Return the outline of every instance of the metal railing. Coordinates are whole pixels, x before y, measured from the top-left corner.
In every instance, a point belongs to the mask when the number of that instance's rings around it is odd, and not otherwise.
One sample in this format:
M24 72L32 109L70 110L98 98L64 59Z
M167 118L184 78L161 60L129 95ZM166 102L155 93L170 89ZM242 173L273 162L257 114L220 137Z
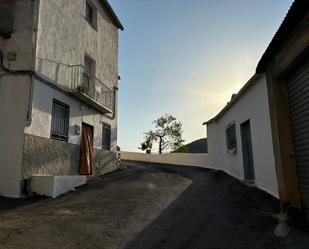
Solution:
M69 67L71 71L71 90L80 92L86 95L90 98L94 100L101 105L111 110L113 106L113 91L108 87L101 81L96 77L89 72L81 65L73 65Z

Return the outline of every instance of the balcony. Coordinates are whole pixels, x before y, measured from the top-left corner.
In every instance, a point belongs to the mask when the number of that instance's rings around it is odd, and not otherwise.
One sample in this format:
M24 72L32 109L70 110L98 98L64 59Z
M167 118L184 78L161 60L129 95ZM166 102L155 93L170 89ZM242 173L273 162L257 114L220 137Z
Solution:
M93 75L86 70L82 65L76 65L72 66L69 66L71 75L70 74L71 84L69 93L99 111L103 113L112 113L113 105L113 91L109 88L101 81Z

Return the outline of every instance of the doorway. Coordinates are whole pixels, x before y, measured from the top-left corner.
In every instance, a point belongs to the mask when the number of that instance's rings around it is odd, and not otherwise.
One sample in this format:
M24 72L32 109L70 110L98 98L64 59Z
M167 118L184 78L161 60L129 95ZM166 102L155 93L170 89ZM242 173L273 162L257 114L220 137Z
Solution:
M82 175L92 175L93 167L93 156L94 152L93 148L94 130L93 126L89 125L85 123L82 123L82 133L80 146L81 152L80 157L79 174Z
M244 172L245 180L249 180L254 181L255 179L254 166L253 157L252 142L251 135L250 120L247 121L241 124L240 129L241 127L242 150L243 158Z

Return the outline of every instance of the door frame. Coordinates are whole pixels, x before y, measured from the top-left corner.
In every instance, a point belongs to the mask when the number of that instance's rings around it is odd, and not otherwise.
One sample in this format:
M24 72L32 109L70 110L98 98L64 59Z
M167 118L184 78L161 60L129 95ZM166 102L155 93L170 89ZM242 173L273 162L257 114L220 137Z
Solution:
M91 132L92 143L91 144L91 163L90 172L86 174L87 173L82 172L81 168L82 158L82 150L80 153L80 157L79 174L82 175L92 175L93 173L93 166L94 154L93 156L94 150L94 126L84 122L82 122L82 127L80 145L82 148L83 144L83 137L84 127L86 127L90 128Z
M255 180L254 159L253 154L252 138L251 129L251 123L249 118L248 120L247 120L240 124L241 141L242 147L243 164L244 174L244 180L252 181L256 181ZM252 162L251 164L250 166L250 161ZM247 156L248 158L245 157ZM248 162L249 159L249 164Z
M292 129L291 115L289 110L288 91L287 85L289 76L299 69L302 64L306 61L309 55L309 47L300 54L294 57L294 59L288 63L279 66L275 64L270 67L266 73L270 114L272 132L272 136L275 160L278 185L279 194L281 209L286 212L291 207L299 209L302 209L302 204L298 177L293 138ZM288 58L292 57L290 54Z

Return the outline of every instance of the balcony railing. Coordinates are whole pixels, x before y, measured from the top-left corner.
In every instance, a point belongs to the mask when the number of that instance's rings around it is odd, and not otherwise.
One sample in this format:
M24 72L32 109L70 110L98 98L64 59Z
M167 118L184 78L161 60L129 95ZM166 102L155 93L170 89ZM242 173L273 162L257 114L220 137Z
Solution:
M81 65L70 66L71 74L71 87L70 92L78 98L103 112L112 112L113 106L113 91L108 87L101 81L89 72Z

